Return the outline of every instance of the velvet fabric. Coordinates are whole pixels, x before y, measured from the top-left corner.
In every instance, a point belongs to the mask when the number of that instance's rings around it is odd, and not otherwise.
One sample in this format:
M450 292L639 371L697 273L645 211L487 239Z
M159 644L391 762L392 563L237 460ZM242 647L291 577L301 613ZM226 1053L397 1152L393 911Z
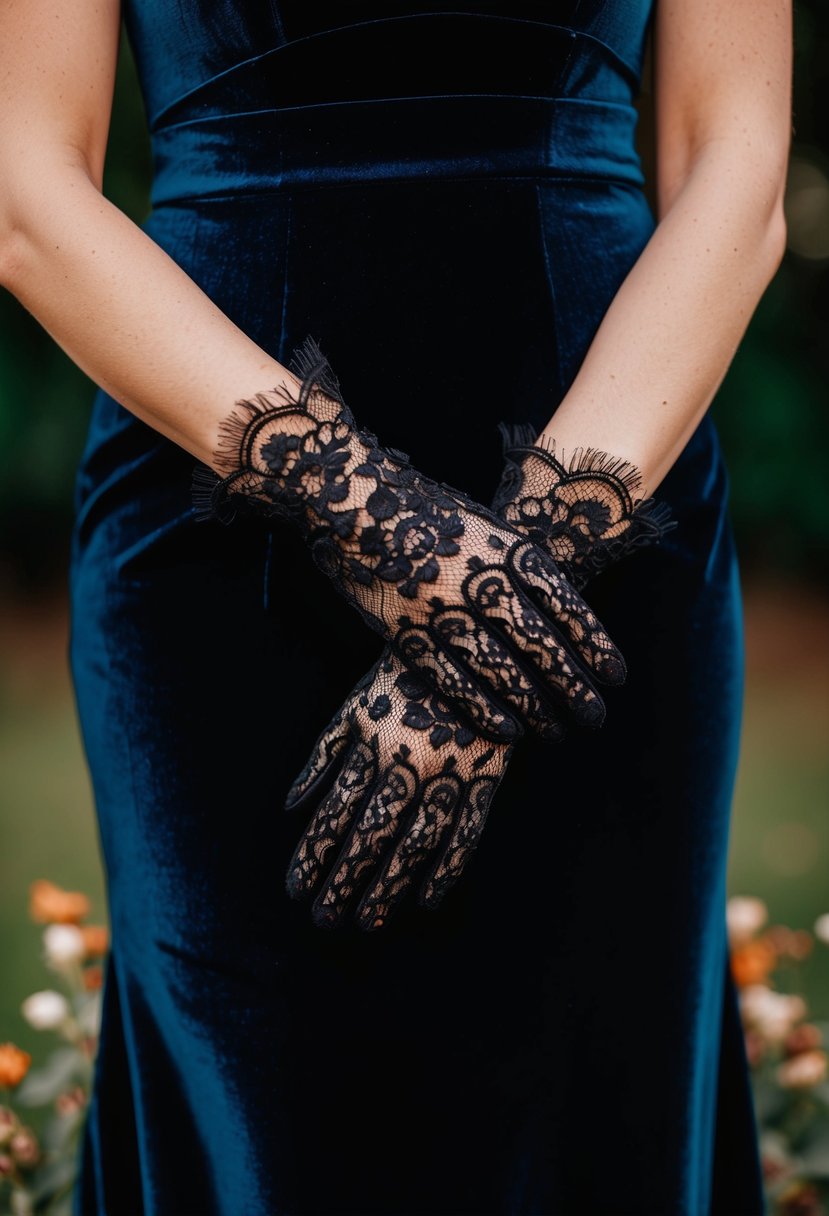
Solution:
M763 1212L753 1107L726 948L725 873L743 684L740 583L728 511L728 480L714 424L706 415L659 489L679 523L663 544L597 576L585 593L629 663L627 684L606 691L607 722L554 744L522 739L496 798L477 854L439 911L406 905L383 931L321 930L283 890L284 872L304 821L282 811L282 799L321 729L380 651L380 642L338 596L289 526L250 518L228 526L194 521L190 498L191 456L99 390L77 476L71 570L71 666L100 829L113 942L105 973L102 1035L74 1202L76 1216L279 1216L290 1213L750 1214ZM126 0L125 15L140 74L155 158L152 208L142 227L243 331L283 363L309 332L321 343L357 419L427 473L489 503L501 473L499 419L544 425L566 392L615 293L655 228L634 146L635 106L651 0L418 3L224 0Z

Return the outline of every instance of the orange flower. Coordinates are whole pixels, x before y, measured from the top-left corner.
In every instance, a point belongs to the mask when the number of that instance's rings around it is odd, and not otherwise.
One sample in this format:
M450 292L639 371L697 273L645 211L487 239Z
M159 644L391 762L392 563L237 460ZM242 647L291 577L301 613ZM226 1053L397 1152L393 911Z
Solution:
M31 883L29 889L30 897L29 910L31 918L37 923L77 923L90 912L90 902L87 896L81 892L68 891L45 879L40 879Z
M738 987L744 987L765 982L777 961L777 951L771 941L764 935L741 946L731 953L731 969L734 980Z
M101 989L103 982L103 972L100 966L95 965L84 968L82 972L84 988L90 991Z
M86 954L86 958L101 957L106 954L109 944L109 932L107 927L102 925L84 925L79 927L83 936Z
M22 1081L28 1070L31 1063L31 1055L10 1042L0 1044L0 1087L14 1088Z

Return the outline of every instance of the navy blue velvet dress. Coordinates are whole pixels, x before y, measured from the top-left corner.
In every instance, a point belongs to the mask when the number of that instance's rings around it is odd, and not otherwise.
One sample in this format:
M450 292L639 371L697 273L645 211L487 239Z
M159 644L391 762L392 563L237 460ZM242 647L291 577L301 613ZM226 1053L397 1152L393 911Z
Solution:
M283 797L322 728L382 646L341 599L291 528L251 517L229 526L195 521L189 492L193 457L99 391L77 477L71 572L71 664L100 827L112 930L98 1062L75 1202L83 1216L279 1216L290 1213L758 1213L763 1210L750 1089L725 943L725 871L742 697L741 604L723 461L713 421L706 416L659 490L680 525L663 542L598 575L585 594L627 659L628 683L605 691L606 724L554 744L522 739L497 795L479 848L460 883L434 913L405 905L382 932L319 929L284 889L285 870L305 820L282 811ZM283 363L309 332L329 358L358 422L411 455L414 466L489 503L503 466L497 420L546 424L572 381L606 309L655 227L634 145L635 108L652 0L483 0L412 4L387 0L126 0L125 13L152 131L155 173L146 231L254 341Z

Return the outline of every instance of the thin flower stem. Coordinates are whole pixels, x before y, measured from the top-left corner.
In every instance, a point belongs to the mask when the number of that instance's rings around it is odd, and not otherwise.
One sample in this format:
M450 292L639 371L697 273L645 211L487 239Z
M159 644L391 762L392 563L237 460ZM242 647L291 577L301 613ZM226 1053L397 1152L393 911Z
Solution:
M12 1203L12 1210L13 1216L31 1216L34 1211L34 1207L30 1193L26 1187L22 1184L13 1184Z

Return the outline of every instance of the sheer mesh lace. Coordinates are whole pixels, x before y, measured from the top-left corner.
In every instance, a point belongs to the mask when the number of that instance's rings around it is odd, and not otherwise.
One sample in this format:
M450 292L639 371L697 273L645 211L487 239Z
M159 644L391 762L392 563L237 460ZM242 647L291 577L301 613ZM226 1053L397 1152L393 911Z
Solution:
M359 927L370 930L384 926L407 891L418 881L418 903L434 909L458 878L479 840L494 795L515 745L488 741L417 673L406 668L388 646L374 668L361 680L317 742L310 759L288 795L288 809L312 804L334 771L337 778L313 814L291 860L286 881L288 893L299 899L317 892L311 909L314 922L323 928L336 926L355 902L354 917Z
M557 457L555 440L533 439L533 430L523 423L513 427L501 422L500 428L504 444L505 468L491 507L516 529L550 553L570 582L581 590L593 575L640 547L655 544L676 525L665 502L634 497L642 484L642 474L636 465L594 448L576 448L567 465Z
M239 403L222 424L213 470L197 465L192 488L198 517L230 521L240 509L288 519L301 528L317 562L373 629L390 641L407 666L418 669L489 738L502 741L517 737L516 719L544 735L561 711L581 725L599 726L604 717L604 704L592 680L618 685L625 679L625 662L598 619L547 553L490 510L450 486L432 481L412 468L405 453L380 446L374 434L357 427L329 364L313 339L307 338L289 366L301 377L295 394L285 385Z
M418 674L405 669L388 646L378 663L359 684L318 741L310 759L288 796L288 807L319 804L295 850L287 876L287 891L296 899L316 893L312 914L317 925L331 928L340 922L356 899L355 921L363 929L381 928L416 880L420 906L435 908L462 873L481 836L492 800L512 754L513 745L488 741L468 717L434 693ZM577 449L567 468L551 450L534 445L529 427L502 428L507 464L493 504L515 528L549 550L580 586L599 570L641 546L656 543L672 526L667 505L633 497L642 484L638 468L594 449ZM546 724L548 738L563 738L565 722L558 716ZM327 795L319 801L323 784L336 772L336 780Z

